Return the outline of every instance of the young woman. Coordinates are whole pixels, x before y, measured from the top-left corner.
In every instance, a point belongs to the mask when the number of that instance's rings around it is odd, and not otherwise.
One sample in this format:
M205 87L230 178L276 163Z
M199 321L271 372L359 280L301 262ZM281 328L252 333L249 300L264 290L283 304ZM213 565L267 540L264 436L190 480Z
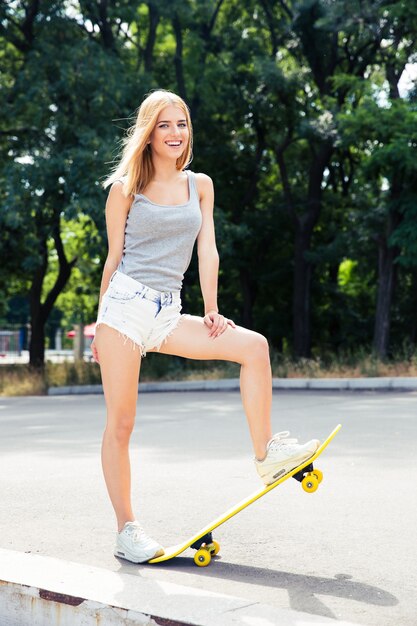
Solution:
M261 334L238 326L219 311L217 297L219 258L216 247L213 217L214 193L210 176L186 169L192 159L192 126L188 107L180 97L166 90L155 90L148 95L139 108L136 121L126 137L120 162L104 183L104 187L111 186L106 205L106 218L108 238L108 255L104 266L95 338L92 345L93 356L100 365L107 411L107 421L102 444L102 464L106 484L118 523L115 555L139 564L163 553L163 547L147 536L135 518L131 504L131 478L128 446L135 419L141 358L153 351L195 359L212 359L233 361L241 365L241 395L255 454L255 466L264 483L268 485L314 454L319 444L315 439L301 446L285 432L272 436L270 415L272 394L271 369L267 339ZM182 315L180 292L185 271L188 267L196 238L197 242L200 284L204 303L204 316Z

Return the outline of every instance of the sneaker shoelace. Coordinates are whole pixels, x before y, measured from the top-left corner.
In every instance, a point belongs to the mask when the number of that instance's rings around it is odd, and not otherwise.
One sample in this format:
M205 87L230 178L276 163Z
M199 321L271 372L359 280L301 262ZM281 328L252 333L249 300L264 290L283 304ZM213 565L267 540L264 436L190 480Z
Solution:
M137 523L134 524L128 525L127 530L130 535L135 543L136 541L140 542L148 538L145 533L143 528Z
M288 431L283 431L274 435L268 443L267 448L268 451L273 451L281 449L298 443L298 439L294 438L289 438L290 432Z

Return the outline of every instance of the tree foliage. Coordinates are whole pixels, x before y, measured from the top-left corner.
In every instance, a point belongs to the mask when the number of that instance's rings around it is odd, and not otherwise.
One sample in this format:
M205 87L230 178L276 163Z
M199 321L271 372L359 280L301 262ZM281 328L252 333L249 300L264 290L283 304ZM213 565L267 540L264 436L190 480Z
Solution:
M354 2L317 0L274 2L270 0L173 0L56 1L16 0L3 3L0 9L0 104L4 114L0 123L0 247L3 263L0 287L10 305L0 315L12 317L12 297L27 295L32 329L31 363L42 366L46 322L55 308L65 323L94 320L102 262L106 253L104 218L105 195L99 186L117 152L122 135L146 93L157 87L171 89L184 97L191 109L195 135L192 169L208 173L214 179L216 226L221 259L220 304L228 316L267 335L273 345L301 356L366 345L385 356L393 346L415 341L416 227L416 122L415 91L400 95L399 82L407 63L416 58L417 9L411 0ZM189 311L202 312L195 260L185 280L183 298Z

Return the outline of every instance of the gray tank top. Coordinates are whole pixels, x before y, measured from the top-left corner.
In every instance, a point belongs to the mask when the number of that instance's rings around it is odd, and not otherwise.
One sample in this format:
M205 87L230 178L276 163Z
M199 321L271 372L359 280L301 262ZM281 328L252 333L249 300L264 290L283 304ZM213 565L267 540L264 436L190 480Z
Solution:
M122 258L117 269L121 272L158 291L177 291L181 289L185 272L190 264L194 244L201 227L202 219L198 192L195 179L195 173L189 170L185 170L188 177L189 200L184 204L178 205L158 205L142 194L135 194L126 222L124 246Z

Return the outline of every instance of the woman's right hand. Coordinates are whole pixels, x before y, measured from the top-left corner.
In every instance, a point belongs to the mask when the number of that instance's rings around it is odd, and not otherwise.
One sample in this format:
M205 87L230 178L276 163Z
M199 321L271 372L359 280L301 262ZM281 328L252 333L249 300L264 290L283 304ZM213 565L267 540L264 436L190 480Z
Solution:
M94 361L98 363L99 363L98 351L96 345L95 340L95 336L90 346L92 351Z

